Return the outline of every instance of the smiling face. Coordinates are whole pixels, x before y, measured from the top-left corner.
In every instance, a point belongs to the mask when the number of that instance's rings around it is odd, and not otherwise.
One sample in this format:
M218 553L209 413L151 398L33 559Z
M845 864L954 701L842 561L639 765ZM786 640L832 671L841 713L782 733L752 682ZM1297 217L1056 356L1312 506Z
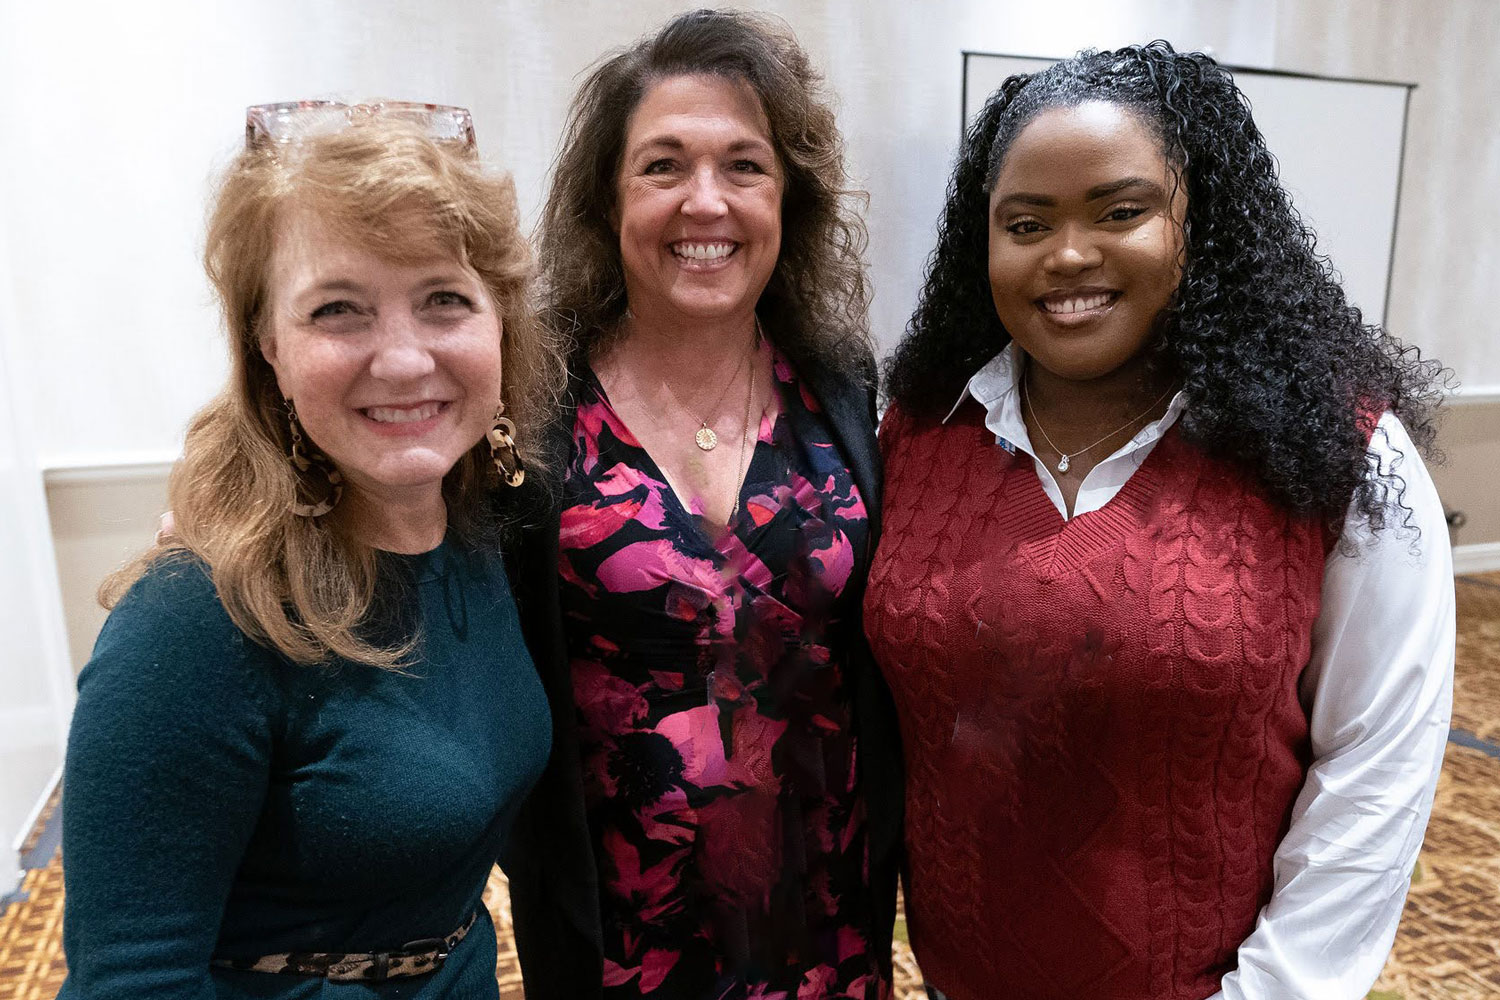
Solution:
M337 237L309 213L293 213L279 226L268 286L268 315L260 346L286 399L292 402L307 437L338 466L349 486L374 501L408 499L441 491L441 479L488 430L501 392L501 323L493 303L476 273L459 260L446 257L413 264L393 263Z
M997 315L1018 346L1048 374L1083 382L1131 370L1142 360L1161 312L1170 304L1181 277L1182 228L1187 197L1150 129L1132 112L1116 104L1096 101L1044 111L1020 132L1005 155L990 198L989 277Z
M780 253L783 174L759 100L746 84L717 76L672 76L653 85L633 112L627 128L618 181L616 219L628 300L633 314L677 323L696 320L751 320L756 303L770 279Z

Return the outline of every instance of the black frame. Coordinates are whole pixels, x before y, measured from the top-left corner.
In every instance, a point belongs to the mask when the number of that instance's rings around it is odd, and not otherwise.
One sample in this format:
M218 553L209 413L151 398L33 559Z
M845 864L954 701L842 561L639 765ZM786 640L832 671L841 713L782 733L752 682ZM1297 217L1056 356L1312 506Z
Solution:
M1368 78L1340 76L1219 63L1234 75L1251 74L1334 82L1399 87L1406 89L1402 118L1401 140L1396 181L1396 195L1388 258L1387 281L1382 309L1382 323L1389 317L1394 273L1395 249L1399 221L1410 115L1411 94L1417 87L1417 83ZM971 50L964 49L961 54L960 138L967 133L968 74L970 56L1033 61L1050 65L1067 57L1051 57Z

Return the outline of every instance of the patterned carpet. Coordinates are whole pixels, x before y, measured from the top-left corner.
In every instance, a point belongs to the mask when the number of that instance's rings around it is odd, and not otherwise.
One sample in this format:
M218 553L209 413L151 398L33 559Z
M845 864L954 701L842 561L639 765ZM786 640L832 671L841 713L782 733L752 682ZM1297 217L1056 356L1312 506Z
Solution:
M1434 809L1394 949L1372 997L1381 1000L1493 1000L1500 995L1500 760L1495 756L1500 740L1500 575L1460 577L1457 585L1458 639L1453 720L1456 742L1450 742L1439 784ZM1487 744L1484 750L1458 745L1459 741Z
M1500 995L1500 573L1459 578L1457 590L1459 632L1453 724L1456 736L1447 753L1432 818L1394 950L1370 1000L1493 1000ZM47 864L26 874L21 898L0 912L0 1000L53 1000L66 972L61 943L63 896L61 857L55 853ZM484 896L501 934L497 975L503 1000L522 1000L521 979L510 934L509 902L503 876L496 869ZM920 1000L920 974L904 938L904 924L897 924L897 1000ZM50 817L50 809L37 829L39 834Z

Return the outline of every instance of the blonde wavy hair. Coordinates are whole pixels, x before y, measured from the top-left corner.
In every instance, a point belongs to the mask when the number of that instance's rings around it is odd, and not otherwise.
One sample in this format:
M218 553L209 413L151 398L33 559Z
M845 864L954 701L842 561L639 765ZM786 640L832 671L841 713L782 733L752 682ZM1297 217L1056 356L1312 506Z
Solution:
M148 567L163 560L190 555L206 563L223 606L242 632L299 664L323 663L335 658L400 670L417 643L414 635L390 644L385 600L376 613L377 552L353 536L340 508L320 518L298 517L289 508L306 490L289 460L290 439L285 402L261 350L271 264L281 220L292 210L311 212L336 235L398 264L451 255L473 267L490 295L502 322L503 401L518 427L523 460L538 474L546 452L528 445L527 429L542 429L556 407L565 375L555 336L536 318L529 296L534 261L521 229L512 181L484 171L473 154L433 141L405 122L377 118L329 135L302 139L290 147L245 149L229 167L212 203L203 258L227 326L232 368L228 386L193 418L167 488L174 531L101 586L100 602L110 608ZM451 531L472 545L500 545L519 502L502 487L483 439L448 472L443 484Z

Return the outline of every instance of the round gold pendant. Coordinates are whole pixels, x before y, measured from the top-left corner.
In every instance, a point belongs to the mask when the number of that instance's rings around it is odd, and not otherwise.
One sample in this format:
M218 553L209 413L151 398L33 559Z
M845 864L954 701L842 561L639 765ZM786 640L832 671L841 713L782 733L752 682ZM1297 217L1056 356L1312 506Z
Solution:
M704 451L711 451L716 447L718 439L716 434L713 429L704 424L695 432L695 441L698 447Z

